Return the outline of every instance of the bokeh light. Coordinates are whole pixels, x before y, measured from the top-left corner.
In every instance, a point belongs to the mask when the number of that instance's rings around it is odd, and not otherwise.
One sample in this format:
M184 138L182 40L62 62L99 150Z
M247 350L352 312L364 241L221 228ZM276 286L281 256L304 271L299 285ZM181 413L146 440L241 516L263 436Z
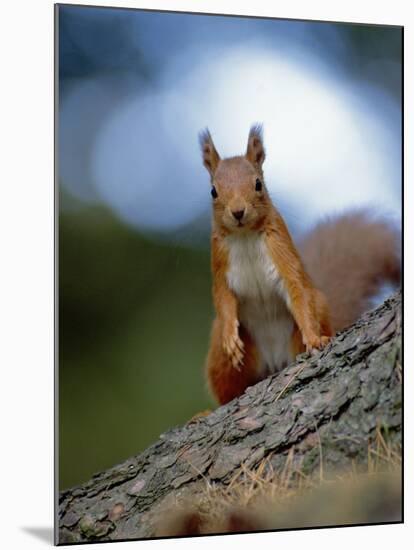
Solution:
M352 47L344 41L340 25L307 25L301 22L200 17L188 15L130 12L130 41L148 53L148 62L158 60L153 79L143 79L133 62L125 67L117 77L100 72L72 80L60 105L60 172L62 181L69 191L82 200L98 200L106 204L121 218L140 230L157 231L169 239L181 227L199 223L207 233L209 212L208 177L201 164L197 136L200 129L209 126L222 156L240 154L245 150L247 133L251 123L258 121L264 123L267 154L265 173L272 196L296 231L303 231L322 216L354 207L365 206L399 221L401 200L400 191L401 114L399 99L383 87L351 74L342 61L346 54L353 58ZM169 48L170 32L182 37ZM387 58L384 62L391 75L395 64ZM381 62L376 59L376 72L382 71ZM283 204L290 204L289 211L283 212ZM112 55L108 62L112 67L116 61ZM106 19L114 17L110 9Z

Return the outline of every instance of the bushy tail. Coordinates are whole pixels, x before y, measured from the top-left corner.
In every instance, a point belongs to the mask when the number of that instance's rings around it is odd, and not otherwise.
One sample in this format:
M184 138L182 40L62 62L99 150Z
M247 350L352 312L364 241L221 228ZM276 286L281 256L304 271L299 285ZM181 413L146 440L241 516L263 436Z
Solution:
M317 288L325 293L331 310L333 329L337 331L349 326L365 311L371 307L373 298L380 292L384 284L399 285L401 273L400 233L386 222L376 220L366 211L355 211L319 223L298 246L308 272Z

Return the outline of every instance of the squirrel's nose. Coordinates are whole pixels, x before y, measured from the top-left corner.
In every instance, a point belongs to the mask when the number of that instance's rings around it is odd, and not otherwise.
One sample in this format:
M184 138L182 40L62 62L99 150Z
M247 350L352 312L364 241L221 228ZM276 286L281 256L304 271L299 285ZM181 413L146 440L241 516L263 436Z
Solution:
M232 211L232 213L235 219L239 221L241 220L245 212L245 211L243 208L242 210Z

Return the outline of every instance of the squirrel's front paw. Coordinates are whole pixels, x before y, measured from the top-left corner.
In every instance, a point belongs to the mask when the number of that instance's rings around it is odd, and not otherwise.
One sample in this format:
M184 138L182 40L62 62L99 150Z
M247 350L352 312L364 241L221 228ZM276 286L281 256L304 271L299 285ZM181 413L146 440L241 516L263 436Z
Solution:
M321 336L320 338L321 344L321 348L325 347L331 340L333 338L330 336Z
M238 327L239 325L237 321L230 327L226 327L228 328L223 331L223 347L225 352L229 357L231 361L233 367L239 370L241 365L243 364L244 346L243 341L239 338Z
M307 352L315 352L318 350L320 350L328 344L330 340L330 336L320 336L313 334L303 338L303 341Z

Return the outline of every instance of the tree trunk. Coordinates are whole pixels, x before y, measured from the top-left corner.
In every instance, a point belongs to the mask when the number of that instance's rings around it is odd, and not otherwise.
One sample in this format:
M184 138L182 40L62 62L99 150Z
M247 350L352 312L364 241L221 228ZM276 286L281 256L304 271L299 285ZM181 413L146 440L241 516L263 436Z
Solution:
M303 354L288 368L247 389L243 395L205 417L164 433L159 440L142 453L104 472L96 474L88 483L60 493L58 516L58 543L148 538L154 536L155 511L166 497L173 498L184 491L196 495L207 482L226 485L241 465L253 468L267 457L276 473L283 468L288 453L293 450L294 461L303 472L310 474L320 468L345 468L351 464L363 464L367 462L368 447L374 440L378 429L382 430L391 444L400 444L401 435L401 294L397 293L378 308L366 314L355 324L341 333L318 355Z

